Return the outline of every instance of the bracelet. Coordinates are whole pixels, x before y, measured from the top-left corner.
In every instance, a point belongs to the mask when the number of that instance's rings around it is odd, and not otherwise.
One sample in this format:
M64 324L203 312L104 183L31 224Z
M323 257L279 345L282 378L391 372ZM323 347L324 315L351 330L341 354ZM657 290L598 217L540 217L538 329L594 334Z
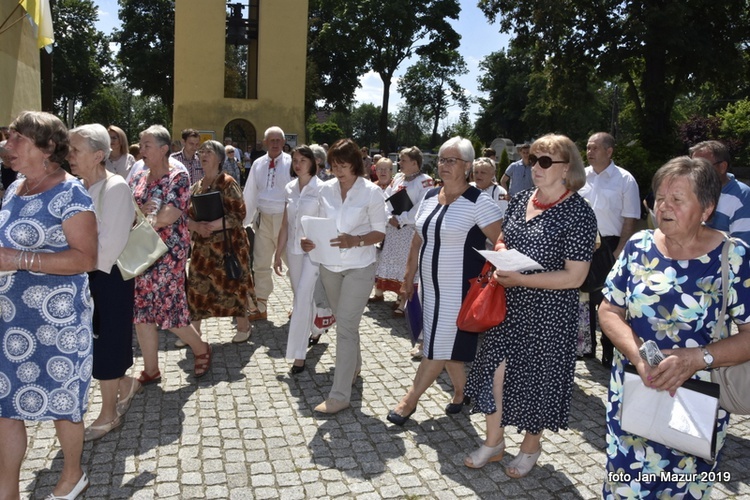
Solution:
M15 261L16 269L20 271L20 267L22 258L24 252L25 251L21 250L17 253Z
M25 270L29 270L30 269L29 258L29 253L31 252L25 252L24 257L24 265Z

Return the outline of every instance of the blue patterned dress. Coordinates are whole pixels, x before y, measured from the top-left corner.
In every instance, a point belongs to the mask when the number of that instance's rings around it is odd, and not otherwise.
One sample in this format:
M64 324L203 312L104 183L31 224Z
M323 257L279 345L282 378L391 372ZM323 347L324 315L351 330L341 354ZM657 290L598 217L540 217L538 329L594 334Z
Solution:
M654 340L661 350L702 346L718 340L725 330L715 331L714 327L721 310L721 245L702 256L688 260L676 260L665 257L656 247L653 231L642 231L631 237L609 275L602 295L612 304L626 309L631 327L643 341ZM713 483L710 472L719 470L719 451L724 443L730 415L720 407L717 428L717 461L712 464L700 458L685 454L644 438L623 432L620 427L619 411L622 394L623 366L630 363L619 351L615 350L606 414L607 430L607 460L603 493L605 498L709 498ZM750 321L750 310L744 307L750 300L750 268L746 260L747 247L742 244L732 244L729 250L729 294L727 312L735 322L742 324ZM662 472L699 478L694 481L661 481ZM701 369L693 378L710 381L710 372Z
M80 422L87 407L92 368L92 321L93 303L90 296L87 273L66 276L23 271L0 276L0 299L2 347L0 358L0 417L25 420L66 420ZM0 246L43 253L61 252L69 248L62 229L62 222L79 213L94 210L90 196L78 180L67 179L46 192L28 196L16 195L20 181L13 183L6 192L0 215Z

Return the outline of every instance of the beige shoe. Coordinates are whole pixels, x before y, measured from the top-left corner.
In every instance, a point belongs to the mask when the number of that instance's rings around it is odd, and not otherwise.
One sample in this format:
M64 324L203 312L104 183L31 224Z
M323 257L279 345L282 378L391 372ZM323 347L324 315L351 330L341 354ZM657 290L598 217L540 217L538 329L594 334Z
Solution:
M318 405L314 409L314 411L322 413L330 414L334 414L349 407L350 406L349 402L342 401L332 398L328 398L322 403Z
M246 331L241 331L238 329L236 334L232 339L232 343L243 343L247 341L250 337L252 332L252 326Z
M413 360L421 360L423 356L423 343L420 341L415 345L409 353Z

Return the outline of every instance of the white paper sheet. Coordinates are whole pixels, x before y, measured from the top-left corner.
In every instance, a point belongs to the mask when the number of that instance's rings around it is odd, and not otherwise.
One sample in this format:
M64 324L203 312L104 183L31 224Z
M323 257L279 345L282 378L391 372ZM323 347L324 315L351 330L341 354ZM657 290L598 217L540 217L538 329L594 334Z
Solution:
M301 221L306 237L314 242L315 248L309 252L310 259L314 262L325 265L340 265L341 261L340 248L331 246L330 241L338 237L338 231L336 225L336 221L332 219L307 216L302 216Z
M501 251L477 250L481 255L499 270L520 272L530 270L539 270L544 268L531 258L514 249Z

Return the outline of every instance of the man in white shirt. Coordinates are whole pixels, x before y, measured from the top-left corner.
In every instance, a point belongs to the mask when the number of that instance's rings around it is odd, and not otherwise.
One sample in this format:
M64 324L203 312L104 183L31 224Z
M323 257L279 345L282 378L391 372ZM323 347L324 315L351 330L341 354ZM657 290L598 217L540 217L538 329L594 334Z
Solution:
M249 319L253 321L267 319L267 301L273 289L272 266L285 206L285 185L291 181L291 155L281 152L286 140L282 128L274 126L265 131L263 143L268 153L255 160L248 175L243 193L246 209L245 227L252 225L255 235L253 250L253 268L257 306L257 310L251 312Z
M598 230L601 237L601 244L611 251L615 257L619 255L628 239L635 232L636 222L640 217L640 198L638 186L633 176L626 170L615 165L612 159L615 143L614 138L608 133L600 132L592 135L587 142L587 158L590 165L586 169L586 184L578 193L590 203L596 215ZM590 330L593 356L596 346L596 310L602 299L601 291L590 292ZM602 335L602 363L607 367L611 366L614 347L607 337Z

